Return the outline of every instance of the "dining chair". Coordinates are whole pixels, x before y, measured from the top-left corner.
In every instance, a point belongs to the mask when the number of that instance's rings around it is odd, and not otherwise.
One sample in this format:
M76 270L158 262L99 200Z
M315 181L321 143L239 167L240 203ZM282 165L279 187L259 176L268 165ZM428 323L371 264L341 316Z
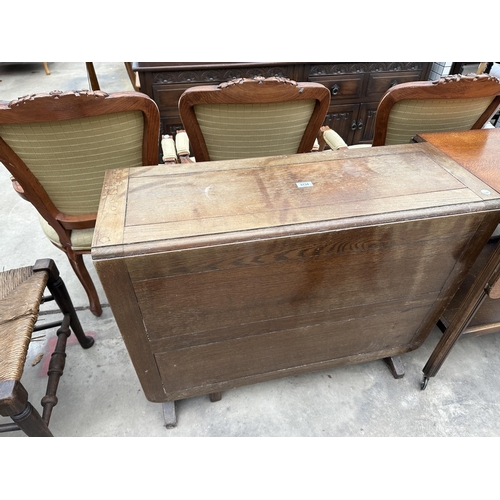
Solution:
M64 374L67 340L72 331L83 349L87 349L94 345L94 337L85 335L68 292L56 265L52 259L40 259L33 265L0 272L0 415L11 418L12 422L0 425L0 432L8 432L21 429L26 435L34 437L48 437L53 436L48 426L53 408L59 400L56 395L60 377ZM57 341L50 358L46 393L41 402L43 409L42 417L29 401L28 392L21 381L33 332L51 329L59 327L57 331ZM40 305L54 299L63 316L61 321L37 323ZM47 289L50 295L43 295Z
M179 112L187 137L178 132L176 138L178 153L181 158L186 155L187 140L189 140L194 157L197 162L304 153L312 150L320 128L325 118L330 102L330 91L322 84L310 82L296 82L287 78L277 77L266 78L258 77L236 79L216 85L197 86L187 89L179 98Z
M480 129L488 122L500 105L500 79L487 74L476 75L451 75L435 81L412 82L395 85L386 92L379 103L376 113L372 146L407 144L419 133ZM337 133L327 127L323 127L319 141L321 150L326 144L332 149L348 147Z
M40 215L39 220L45 234L52 243L66 254L73 269L87 293L91 311L97 316L101 316L102 310L96 288L84 264L83 255L90 253L105 170L109 169L158 164L160 119L158 108L154 101L144 94L133 92L106 93L101 91L55 91L48 94L32 94L7 103L0 103L0 160L12 175L14 189L34 206Z
M489 74L498 78L500 78L500 62L487 62L485 67L485 71L484 72ZM492 123L494 127L497 127L498 121L500 117L500 110L497 110L497 111L491 120L491 124Z
M87 62L85 63L89 87L94 91L101 90L96 70L93 62ZM131 62L124 62L125 69L130 80L131 85L135 91L140 92L140 80L137 72L134 71Z

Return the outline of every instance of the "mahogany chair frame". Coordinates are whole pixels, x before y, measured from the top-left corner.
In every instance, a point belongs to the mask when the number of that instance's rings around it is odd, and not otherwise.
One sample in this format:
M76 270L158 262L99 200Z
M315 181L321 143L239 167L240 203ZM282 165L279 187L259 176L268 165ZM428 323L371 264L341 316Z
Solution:
M158 164L158 156L160 121L158 108L155 102L146 95L136 92L125 92L107 93L100 91L55 91L48 94L35 94L22 97L9 103L0 103L0 124L41 123L99 116L128 111L141 111L144 119L142 146L142 166ZM103 314L96 289L83 260L83 254L89 254L91 249L81 250L73 249L71 241L71 230L94 228L96 223L97 211L80 215L71 215L58 210L42 185L27 165L9 146L0 136L0 160L12 174L14 188L20 195L31 203L50 226L57 232L61 245L60 249L65 252L73 269L88 295L91 311L97 316Z
M301 101L314 99L316 103L308 124L305 129L299 146L296 153L304 153L312 150L320 128L324 120L330 104L330 92L324 85L313 82L296 82L287 78L277 77L266 78L257 77L252 79L246 78L236 79L216 85L198 86L187 89L181 96L179 100L179 113L190 142L193 154L197 162L204 161L210 161L210 155L201 129L197 119L194 107L201 104L256 104Z
M493 115L500 104L500 80L496 77L485 74L478 75L472 74L470 75L451 75L435 81L422 81L399 84L389 89L382 98L378 106L375 121L372 146L380 146L385 145L389 119L393 106L397 103L404 100L443 99L459 99L493 97L492 102L470 129L481 129Z

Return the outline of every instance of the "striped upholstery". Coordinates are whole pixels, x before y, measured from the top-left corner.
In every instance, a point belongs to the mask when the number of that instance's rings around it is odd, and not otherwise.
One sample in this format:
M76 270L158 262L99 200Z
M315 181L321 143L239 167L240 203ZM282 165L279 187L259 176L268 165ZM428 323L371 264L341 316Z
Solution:
M86 251L91 248L94 228L88 228L86 229L76 229L71 231L71 242L73 250L78 251ZM48 222L39 215L39 223L46 237L55 245L59 247L62 247L57 233Z
M208 149L210 159L214 161L296 153L298 149L306 127L315 107L315 100L310 100L292 102L257 104L202 104L194 106L194 110Z
M101 193L105 169L140 166L142 162L143 115L139 110L92 117L54 122L23 124L0 125L0 135L32 171L44 188L58 210L68 215L79 215L97 212Z
M404 144L409 143L412 137L420 133L467 130L476 122L492 101L491 97L472 99L425 99L403 100L394 104L389 117L385 145Z

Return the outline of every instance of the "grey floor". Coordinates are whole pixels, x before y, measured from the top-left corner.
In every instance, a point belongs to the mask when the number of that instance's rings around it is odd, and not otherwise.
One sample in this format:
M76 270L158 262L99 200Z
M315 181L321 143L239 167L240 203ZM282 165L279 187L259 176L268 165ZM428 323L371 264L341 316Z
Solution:
M55 436L68 437L387 437L494 437L500 436L500 387L497 376L500 365L500 335L461 339L437 376L430 381L427 391L420 391L421 371L441 335L436 328L420 348L402 357L406 372L404 378L395 380L382 361L342 367L240 388L224 392L221 402L211 403L207 396L177 402L178 426L173 429L165 429L161 406L146 400L131 363L89 255L86 261L104 304L103 316L97 319L87 310L87 300L64 255L47 241L38 225L36 213L30 205L18 197L11 188L8 171L0 165L0 269L7 269L33 264L38 258L53 258L58 266L76 305L85 330L95 337L95 346L85 351L72 342L67 351L66 369L58 390L59 403L54 409L50 425ZM46 75L41 63L10 64L2 63L0 67L0 100L6 101L31 93L88 88L84 63L49 63L51 75ZM23 379L36 406L45 391L47 365L52 332L40 335L31 345ZM132 90L122 63L95 63L103 91ZM40 316L49 322L53 316L48 303ZM22 432L17 431L1 437L23 437Z

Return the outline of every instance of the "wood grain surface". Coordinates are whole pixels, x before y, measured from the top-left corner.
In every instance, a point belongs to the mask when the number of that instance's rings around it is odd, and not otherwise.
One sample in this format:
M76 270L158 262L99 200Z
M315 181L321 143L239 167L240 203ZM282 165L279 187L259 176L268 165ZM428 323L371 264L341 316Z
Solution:
M192 165L192 171L161 166L107 172L92 251L96 267L147 398L153 401L170 401L300 373L397 355L417 348L425 340L500 219L500 195L492 190L485 194L486 185L429 144L414 144L344 152L329 152Z

